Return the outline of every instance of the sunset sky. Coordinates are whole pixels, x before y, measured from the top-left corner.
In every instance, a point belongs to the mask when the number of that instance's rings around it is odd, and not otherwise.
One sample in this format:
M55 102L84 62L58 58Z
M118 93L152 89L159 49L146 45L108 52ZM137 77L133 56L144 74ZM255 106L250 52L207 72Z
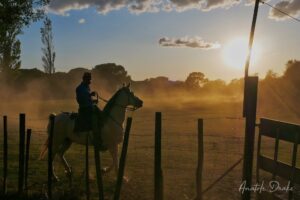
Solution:
M123 65L134 80L142 80L149 77L166 76L173 80L184 80L191 71L201 71L210 79L221 79L228 80L243 76L244 59L242 57L246 51L253 12L253 5L246 5L250 1L228 0L120 0L115 1L109 0L53 0L48 9L49 16L53 23L54 44L57 56L55 64L57 71L67 71L73 68L80 67L91 68L97 64L111 62ZM255 37L254 60L250 68L250 73L258 73L262 79L268 69L272 69L279 74L283 72L285 63L290 59L300 59L300 47L299 43L300 23L273 11L267 6L261 4L259 12ZM42 70L40 29L43 22L38 22L25 29L24 34L20 37L22 44L22 68L38 68ZM300 1L294 0L282 2L278 0L272 0L268 3L277 6L295 17L299 17L300 11Z

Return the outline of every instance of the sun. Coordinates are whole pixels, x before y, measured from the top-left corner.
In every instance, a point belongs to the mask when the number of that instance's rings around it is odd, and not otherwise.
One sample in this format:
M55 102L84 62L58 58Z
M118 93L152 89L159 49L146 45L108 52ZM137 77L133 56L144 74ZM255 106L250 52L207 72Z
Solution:
M232 40L226 44L224 46L222 53L225 64L231 67L238 69L243 69L246 61L248 50L248 39L246 38L240 37ZM251 63L254 64L258 61L259 57L261 51L260 50L259 43L255 42L252 49Z

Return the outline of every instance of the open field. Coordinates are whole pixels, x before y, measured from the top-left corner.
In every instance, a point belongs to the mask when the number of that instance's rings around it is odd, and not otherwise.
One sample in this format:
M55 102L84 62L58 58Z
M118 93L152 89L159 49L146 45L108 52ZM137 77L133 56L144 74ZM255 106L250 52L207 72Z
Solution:
M133 117L133 124L131 129L125 174L129 177L129 182L123 185L121 199L146 200L153 199L154 165L154 111L162 111L162 142L164 186L165 199L172 200L192 199L195 194L195 174L197 163L197 118L204 118L204 164L203 187L206 188L236 162L242 157L243 151L244 121L241 117L241 103L216 103L212 104L202 104L198 106L191 106L169 107L165 105L153 107L148 106L128 115ZM70 101L50 101L41 106L41 102L33 102L20 106L16 104L7 105L2 107L3 114L7 114L9 123L9 157L8 186L9 192L16 191L17 185L18 159L18 135L17 131L18 112L25 112L27 116L26 128L32 128L33 132L29 168L29 194L44 194L46 190L47 176L47 162L38 160L40 149L46 138L45 128L47 124L47 117L51 112L70 111L76 111L76 105ZM72 186L70 188L68 180L64 175L63 168L56 164L56 170L62 181L55 184L54 193L58 197L65 193L68 195L72 194L80 199L85 199L84 174L84 146L73 144L66 156L74 171ZM240 198L238 190L240 184L242 164L241 163L204 195L204 199L226 199L231 200ZM113 172L104 176L105 194L109 200L113 195L115 183L115 176ZM283 144L280 149L279 160L290 162L292 145ZM264 140L263 147L263 152L272 155L273 142ZM90 169L92 177L95 173L93 161L93 151L90 147ZM108 153L102 153L103 165L109 165L111 161ZM97 197L96 181L92 180L91 185L93 198ZM2 160L2 153L3 137L0 137L0 160ZM291 116L285 120L298 121ZM3 165L1 161L0 172L1 177ZM299 158L296 166L300 166Z

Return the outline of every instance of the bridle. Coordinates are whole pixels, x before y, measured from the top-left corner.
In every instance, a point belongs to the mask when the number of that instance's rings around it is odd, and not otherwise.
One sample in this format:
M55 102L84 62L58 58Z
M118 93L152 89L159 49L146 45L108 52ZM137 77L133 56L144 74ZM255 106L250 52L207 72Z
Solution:
M138 109L138 108L134 106L135 107L120 105L122 104L114 104L114 106L119 106L117 107L125 108L127 112L128 111L132 111L132 112ZM97 94L99 93L96 93L97 99L97 103L99 98L100 100L104 101L102 102L108 103L108 100L103 98L102 97ZM129 96L127 94L128 99L128 103L129 101Z
M114 106L119 106L117 107L125 108L125 111L131 111L133 113L135 113L133 112L139 108L136 107L126 106L119 104L114 103ZM119 122L108 113L107 112L108 117L113 121L120 127L123 128L123 127L122 123ZM99 99L106 103L108 103L108 100L103 98L96 92L96 96L97 100L96 102L98 103ZM130 98L128 94L127 95L128 101L129 103L129 98Z

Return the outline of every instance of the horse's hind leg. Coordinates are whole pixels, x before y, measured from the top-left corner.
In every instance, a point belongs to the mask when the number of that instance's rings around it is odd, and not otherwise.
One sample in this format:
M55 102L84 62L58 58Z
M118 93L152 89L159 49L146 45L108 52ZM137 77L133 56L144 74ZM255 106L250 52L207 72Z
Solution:
M66 160L64 156L64 154L70 147L72 143L73 142L69 139L65 139L60 148L58 152L58 155L61 161L64 166L66 175L69 177L72 175L72 170L70 166Z

